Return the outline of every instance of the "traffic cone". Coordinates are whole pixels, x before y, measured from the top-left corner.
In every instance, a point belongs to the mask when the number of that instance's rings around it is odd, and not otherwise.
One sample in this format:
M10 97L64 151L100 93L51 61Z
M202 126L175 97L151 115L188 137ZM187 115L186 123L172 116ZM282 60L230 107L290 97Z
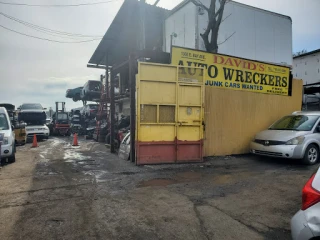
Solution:
M33 148L39 147L38 146L36 134L34 134L32 147Z
M74 135L73 142L72 146L80 146L78 144L78 140L76 132Z

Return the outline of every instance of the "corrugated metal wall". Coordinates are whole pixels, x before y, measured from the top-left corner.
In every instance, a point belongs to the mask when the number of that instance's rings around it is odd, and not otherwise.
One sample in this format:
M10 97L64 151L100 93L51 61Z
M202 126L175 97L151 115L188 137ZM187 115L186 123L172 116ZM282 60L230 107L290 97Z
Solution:
M205 89L205 119L206 125L205 129L204 150L204 156L227 155L249 153L249 144L257 132L265 129L278 119L283 116L292 112L301 110L302 96L302 80L294 80L292 84L292 96L283 96L257 93L242 91L234 91L216 88L208 86Z

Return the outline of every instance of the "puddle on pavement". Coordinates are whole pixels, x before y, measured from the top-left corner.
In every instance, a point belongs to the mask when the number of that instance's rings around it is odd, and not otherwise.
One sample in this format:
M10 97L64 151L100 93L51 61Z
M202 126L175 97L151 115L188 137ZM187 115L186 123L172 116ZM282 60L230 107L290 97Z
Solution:
M158 187L164 186L164 187L169 185L177 183L177 181L172 179L153 179L149 180L143 181L139 183L138 187L156 187L160 186Z
M103 176L108 173L108 171L98 170L90 170L92 171L88 171L84 172L85 175L89 175L94 177L96 182L99 183L108 181L105 179L103 179Z
M90 156L85 156L83 155L79 152L77 152L73 150L66 150L64 154L64 158L63 159L67 162L74 162L87 160L91 158Z
M178 172L177 177L185 180L197 180L202 178L203 174L198 172L184 172L183 173L179 173Z
M212 179L212 183L217 184L227 184L234 180L234 179L231 175L227 174L223 175L218 175L213 177Z
M152 179L140 182L138 186L139 187L165 187L169 185L180 183L184 183L197 181L201 179L204 175L202 173L196 172L184 172L180 173L177 173L172 179L170 178L162 178Z
M204 179L209 183L207 184L222 185L229 184L237 182L242 181L255 176L257 174L249 172L229 174L220 174L218 173L217 175L205 173L189 171L190 172L184 172L178 173L174 176L171 178L159 178L142 181L138 184L138 187L165 187L169 185L181 183L185 183L196 182Z

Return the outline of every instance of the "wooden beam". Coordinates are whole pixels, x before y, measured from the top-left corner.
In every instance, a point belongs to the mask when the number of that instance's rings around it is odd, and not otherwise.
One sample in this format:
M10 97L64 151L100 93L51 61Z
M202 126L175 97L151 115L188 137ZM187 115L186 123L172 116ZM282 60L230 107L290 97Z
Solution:
M106 67L107 66L101 65L87 64L87 67L90 68L104 69L105 71Z

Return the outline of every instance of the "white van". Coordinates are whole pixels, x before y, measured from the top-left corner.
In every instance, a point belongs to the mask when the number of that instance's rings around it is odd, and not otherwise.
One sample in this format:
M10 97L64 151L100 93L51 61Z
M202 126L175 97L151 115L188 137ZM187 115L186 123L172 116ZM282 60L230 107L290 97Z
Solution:
M15 135L14 130L11 124L9 116L6 109L4 107L0 107L0 140L1 144L0 151L0 158L2 159L6 159L6 157L10 163L15 162L15 154L16 150L15 141Z

